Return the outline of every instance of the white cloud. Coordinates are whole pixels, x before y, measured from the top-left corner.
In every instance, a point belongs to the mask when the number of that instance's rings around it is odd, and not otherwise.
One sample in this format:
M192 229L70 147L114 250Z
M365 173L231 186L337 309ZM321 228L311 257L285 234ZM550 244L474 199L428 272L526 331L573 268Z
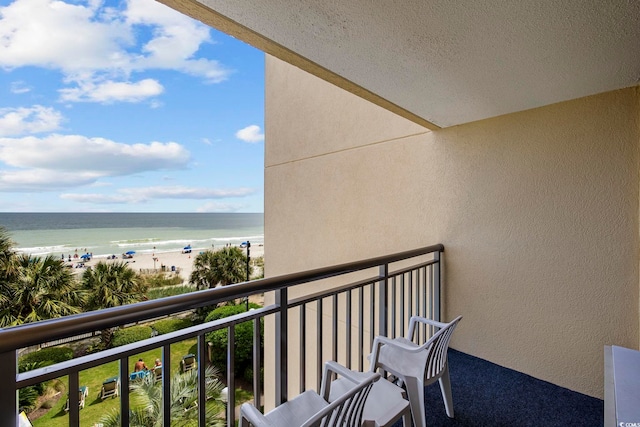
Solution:
M0 138L0 160L10 167L0 174L0 191L46 191L94 183L99 178L111 176L125 176L147 171L185 169L190 158L189 152L182 146L174 142L163 143L159 142L132 144L124 144L101 138L89 138L78 135L58 135L54 134L43 138L32 137L16 138Z
M5 108L0 108L0 137L7 136L15 136L19 135L54 131L59 129L63 118L62 114L55 109L39 105L35 105L31 107Z
M219 202L209 202L196 209L196 212L200 213L215 212L237 212L246 208L248 206L244 204L239 204Z
M105 95L111 101L138 102L141 96L154 96L160 93L157 85L153 91L143 90L136 96L130 97L121 95L109 97L104 92L92 96L88 91L110 89L108 93L113 93L115 83L122 83L126 89L134 89L130 80L131 73L155 69L174 70L203 78L206 82L215 83L225 80L231 72L216 61L198 57L198 51L203 43L210 43L210 31L208 27L153 0L128 0L123 10L104 7L101 1L81 0L69 3L59 0L16 0L7 6L0 7L0 67L8 69L25 66L36 66L59 70L65 75L65 83L75 86L61 93L73 100L104 102Z
M95 83L89 81L79 82L78 87L61 89L61 100L65 101L111 103L116 101L127 102L139 102L151 97L159 95L164 91L163 87L157 80L151 79L145 79L135 83L107 81Z
M261 131L260 127L256 125L250 125L236 132L235 136L239 139L246 142L252 143L256 143L264 140L264 135Z
M201 187L169 186L152 186L154 187L131 188L124 188L119 190L114 194L104 194L94 193L90 194L74 193L67 193L60 196L64 199L77 202L99 204L118 204L122 203L131 204L145 203L151 200L160 199L180 199L189 200L212 199L231 198L244 197L255 193L255 189L248 188L216 189Z
M23 81L15 81L11 83L10 87L10 91L15 94L22 94L30 92L32 90L31 87L27 86L25 82Z

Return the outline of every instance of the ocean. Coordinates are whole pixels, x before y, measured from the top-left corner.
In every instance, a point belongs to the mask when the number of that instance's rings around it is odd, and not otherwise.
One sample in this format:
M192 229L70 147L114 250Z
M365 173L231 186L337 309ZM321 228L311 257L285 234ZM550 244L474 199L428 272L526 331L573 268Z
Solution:
M90 253L97 258L118 255L130 251L138 253L158 253L179 251L189 244L194 251L223 246L227 244L238 245L247 239L253 244L264 244L264 215L260 213L0 213L0 225L8 231L17 251L39 256L50 254L57 256Z

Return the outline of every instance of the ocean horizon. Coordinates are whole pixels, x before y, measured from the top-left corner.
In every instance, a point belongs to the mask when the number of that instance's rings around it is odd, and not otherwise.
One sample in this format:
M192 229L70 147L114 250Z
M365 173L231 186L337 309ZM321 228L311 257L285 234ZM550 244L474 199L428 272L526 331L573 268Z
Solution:
M66 256L90 252L97 258L118 255L130 251L138 253L158 253L178 251L189 245L195 251L223 246L227 244L238 245L248 240L254 245L264 244L264 213L59 213L55 213L0 213L0 225L7 230L11 238L15 242L14 249L19 252L39 256L47 255Z

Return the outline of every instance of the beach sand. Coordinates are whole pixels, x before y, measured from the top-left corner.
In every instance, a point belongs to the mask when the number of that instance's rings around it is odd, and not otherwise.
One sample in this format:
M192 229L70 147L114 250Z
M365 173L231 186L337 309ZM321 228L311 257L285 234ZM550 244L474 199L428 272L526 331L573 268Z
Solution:
M164 264L166 271L171 271L174 266L179 275L183 278L185 284L186 284L193 269L193 262L196 255L205 249L193 249L192 253L186 254L180 251L170 252L146 253L136 253L131 259L123 259L120 253L117 259L113 260L97 257L84 264L88 267L96 264L101 261L110 262L126 262L135 272L151 272L154 268L159 272ZM250 252L251 259L264 256L264 245L251 245ZM214 248L218 250L223 248Z

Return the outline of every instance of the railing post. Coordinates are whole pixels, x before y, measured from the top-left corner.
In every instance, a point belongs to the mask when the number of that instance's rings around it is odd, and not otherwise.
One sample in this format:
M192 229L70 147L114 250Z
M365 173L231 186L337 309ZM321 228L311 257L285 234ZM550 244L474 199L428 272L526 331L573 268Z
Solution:
M434 259L436 262L433 267L433 282L433 299L434 297L433 305L434 309L433 318L437 321L441 322L441 304L442 306L441 297L441 263L442 265L441 251L434 251Z
M379 267L379 275L381 279L379 282L379 335L387 336L388 314L388 273L389 265L385 263Z
M227 426L235 426L235 331L235 324L233 324L228 327L227 332L227 388L228 392L227 396Z
M161 383L162 389L162 409L163 413L162 417L163 421L163 425L170 426L171 424L171 393L170 395L171 388L171 349L169 343L162 346L162 379Z
M18 390L15 389L17 370L17 364L16 351L12 350L4 353L0 353L0 365L3 369L0 369L0 395L0 419L8 426L18 427Z
M282 288L275 291L275 302L279 307L279 311L275 315L275 320L276 326L275 331L276 337L275 359L276 363L275 370L276 379L275 384L276 389L275 392L276 406L286 402L288 398L288 380L287 367L288 369L287 351L288 303L287 288Z

